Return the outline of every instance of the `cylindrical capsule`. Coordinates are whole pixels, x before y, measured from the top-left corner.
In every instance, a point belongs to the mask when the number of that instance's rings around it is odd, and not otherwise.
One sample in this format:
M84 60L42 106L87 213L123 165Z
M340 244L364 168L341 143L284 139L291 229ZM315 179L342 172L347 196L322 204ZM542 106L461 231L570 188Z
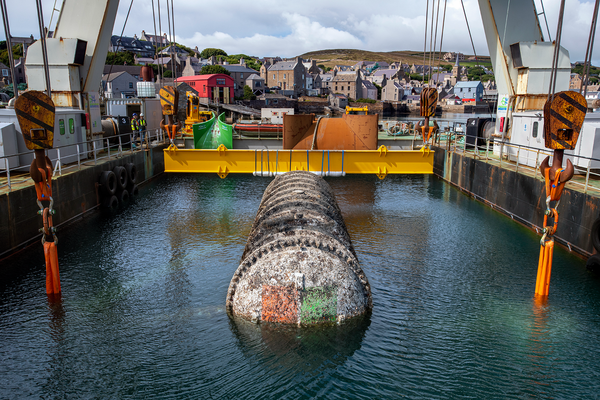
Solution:
M371 290L366 276L360 267L338 206L331 188L322 178L306 171L294 171L276 177L265 191L239 266L231 281L227 296L227 309L234 314L253 321L306 324L340 321L364 313L372 307Z

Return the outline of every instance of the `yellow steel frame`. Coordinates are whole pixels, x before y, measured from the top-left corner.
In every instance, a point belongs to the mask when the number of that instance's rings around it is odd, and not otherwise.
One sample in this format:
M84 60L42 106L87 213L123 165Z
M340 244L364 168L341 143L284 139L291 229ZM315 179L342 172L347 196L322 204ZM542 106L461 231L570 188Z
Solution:
M228 150L222 145L217 149L212 150L189 149L178 149L173 146L164 150L165 171L176 173L217 173L221 178L225 178L229 173L250 173L260 176L272 176L294 170L306 170L326 176L342 176L348 174L375 174L381 179L390 174L433 174L434 152L426 148L419 150L389 150L384 146L380 146L378 150L367 151L363 150L263 150Z

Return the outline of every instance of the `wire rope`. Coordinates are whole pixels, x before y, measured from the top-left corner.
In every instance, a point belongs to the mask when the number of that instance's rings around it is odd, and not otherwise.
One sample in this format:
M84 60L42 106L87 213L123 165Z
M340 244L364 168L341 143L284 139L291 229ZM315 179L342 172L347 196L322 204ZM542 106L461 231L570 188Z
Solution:
M152 0L153 21L154 29L155 49L155 59L159 60L158 59L158 47L159 49L158 42L157 43L158 38L156 28L156 22L155 7L154 0ZM157 73L158 77L159 87L162 87L162 77Z
M591 62L591 58L593 49L595 34L597 23L598 10L599 6L600 0L596 0L593 14L592 19L592 23L590 29L590 35L589 35L584 64L584 74L581 82L580 87L579 93L581 93L581 85L585 85L584 87L583 96L585 97L587 93L587 89L589 77L589 71Z
M424 43L423 60L422 71L423 79L423 83L425 83L425 68L426 58L427 38L428 17L429 4L429 0L427 0L426 4L425 25Z
M445 0L443 15L441 33L440 41L440 45L438 61L438 65L441 65L442 50L443 38L445 26L446 8L447 4L447 0ZM438 71L438 81L439 79L439 69Z
M117 48L118 51L118 47L121 43L126 25L131 11L134 0L131 0L131 2L125 19L118 43ZM113 63L111 64L107 78L107 87L108 85L108 80L112 71L112 68L114 64L115 59L113 56Z
M436 14L435 23L435 31L433 45L433 50L431 54L430 55L430 80L432 79L433 75L433 65L435 61L435 53L437 45L437 39L439 20L439 12L441 1L442 0L438 0L437 10ZM438 82L439 80L439 69L438 71ZM436 85L437 87L437 82Z
M435 0L432 0L432 5L431 12L432 10L431 18L430 35L429 56L429 60L431 64L431 57L433 44L434 28L435 3ZM427 80L428 88L430 85L430 81L429 83L431 70L428 63L427 78L428 76ZM425 72L425 65L424 67L424 74Z
M560 46L562 34L562 28L564 17L564 12L565 0L561 0L561 2L558 21L553 60L551 71L550 83L548 96L548 100L554 101L554 94L556 86L557 72L558 66L558 62L560 51Z
M468 21L464 4L464 2L465 1L461 0L461 4L462 6L463 12L468 30L469 35L472 46L473 51L474 53L476 64L477 65L478 65L478 61L474 44L470 28Z
M157 0L158 18L159 26L160 38L161 48L164 43L163 40L164 37L162 33L161 18L161 13L160 0ZM160 69L161 77L162 78L164 78L164 68L163 61L164 57L159 53L160 58L159 65ZM161 79L161 83L162 83L162 79Z

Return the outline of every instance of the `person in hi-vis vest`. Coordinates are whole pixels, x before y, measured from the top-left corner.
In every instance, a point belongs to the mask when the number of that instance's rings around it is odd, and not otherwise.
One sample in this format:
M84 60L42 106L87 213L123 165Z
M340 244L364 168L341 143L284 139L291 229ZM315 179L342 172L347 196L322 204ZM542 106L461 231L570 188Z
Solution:
M140 135L140 143L143 144L145 138L146 132L146 121L143 113L140 113L140 116L138 122L138 127Z

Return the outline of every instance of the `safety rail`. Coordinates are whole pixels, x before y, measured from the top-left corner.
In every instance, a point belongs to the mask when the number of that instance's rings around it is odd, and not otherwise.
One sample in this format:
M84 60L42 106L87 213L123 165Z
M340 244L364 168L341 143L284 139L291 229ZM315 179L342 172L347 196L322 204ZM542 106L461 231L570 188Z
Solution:
M73 169L80 170L87 163L94 163L91 165L96 165L101 161L106 159L119 158L126 154L130 154L137 151L143 151L143 146L141 142L138 148L134 141L140 136L136 133L125 133L105 138L97 138L74 144L69 144L52 148L51 152L56 151L56 156L50 158L54 167L53 175L62 176L63 171L68 171ZM0 169L0 189L8 188L9 191L12 190L12 186L30 181L32 182L28 172L20 173L13 178L10 173L28 168L28 165L23 165L16 167L10 167L9 159L25 155L31 155L33 158L33 150L15 154L0 156L0 168L4 167L4 169ZM143 131L145 138L144 143L147 148L154 142L158 145L166 143L164 132L160 129ZM72 148L75 146L76 154L61 155L61 149ZM75 155L78 160L69 164L62 161L67 158L73 158ZM7 178L4 182L4 174Z
M480 138L472 138L474 143L467 143L467 135L464 133L454 133L441 140L438 135L436 143L441 147L445 147L446 151L470 155L481 160L497 162L499 166L507 168L514 167L515 173L525 168L532 170L535 178L539 176L543 180L543 175L540 169L541 162L548 156L553 157L553 150L547 149L541 149L534 147L504 142L498 139ZM582 189L583 193L587 193L590 190L600 193L600 188L590 184L590 180L596 180L600 181L600 170L594 170L591 166L594 161L600 163L600 159L577 155L565 154L566 159L580 159L587 160L587 167L584 168L574 165L575 174L585 178L584 182L574 179L569 182L568 186ZM512 153L507 149L515 149ZM485 141L485 145L481 144Z

